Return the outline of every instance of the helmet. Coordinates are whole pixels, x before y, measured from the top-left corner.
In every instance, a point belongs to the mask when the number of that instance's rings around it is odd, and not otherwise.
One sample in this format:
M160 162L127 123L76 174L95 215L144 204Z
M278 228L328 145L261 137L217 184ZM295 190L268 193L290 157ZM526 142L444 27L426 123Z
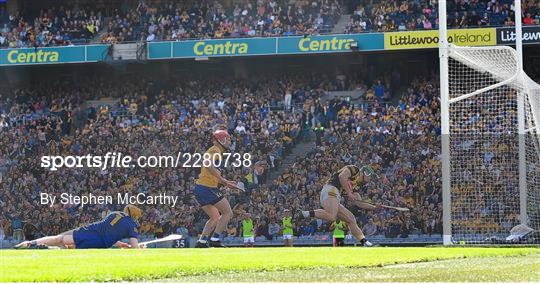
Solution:
M361 171L356 165L349 165L349 170L351 173L351 179L354 179L358 177Z
M228 149L228 148L231 144L231 138L229 134L226 130L217 130L213 132L212 136L213 140L217 141L223 148Z
M365 178L365 175L361 175L359 174L363 172L362 171L358 166L354 165L349 165L348 167L351 174L351 177L349 178L352 182L357 184L358 183Z
M139 219L142 215L142 210L139 208L133 205L126 205L123 210L124 214L125 213L133 219L135 220Z

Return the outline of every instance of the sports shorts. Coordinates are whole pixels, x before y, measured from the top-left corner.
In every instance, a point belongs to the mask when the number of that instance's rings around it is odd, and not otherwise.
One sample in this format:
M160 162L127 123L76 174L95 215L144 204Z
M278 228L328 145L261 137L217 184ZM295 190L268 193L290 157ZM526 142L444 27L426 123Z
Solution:
M345 238L343 237L334 237L333 240L333 245L336 246L344 246L345 244Z
M102 248L107 248L101 238L98 234L99 233L94 231L88 230L84 226L73 231L73 237L75 244L75 248L78 249Z
M217 188L212 188L197 184L196 184L194 189L194 193L197 200L201 206L209 205L213 205L219 202L220 200L224 198L223 193Z
M336 187L328 184L325 184L322 189L320 195L320 202L321 206L322 206L325 200L330 197L334 197L337 198L339 204L340 200L341 202L341 197L340 192Z

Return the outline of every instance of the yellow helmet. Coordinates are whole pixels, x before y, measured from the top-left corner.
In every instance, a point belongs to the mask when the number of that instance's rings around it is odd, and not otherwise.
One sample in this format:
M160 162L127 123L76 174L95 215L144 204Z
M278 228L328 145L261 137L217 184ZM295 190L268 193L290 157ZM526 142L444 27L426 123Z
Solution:
M139 219L142 215L142 210L139 208L133 205L129 204L124 207L123 212L130 216L131 218L135 220Z

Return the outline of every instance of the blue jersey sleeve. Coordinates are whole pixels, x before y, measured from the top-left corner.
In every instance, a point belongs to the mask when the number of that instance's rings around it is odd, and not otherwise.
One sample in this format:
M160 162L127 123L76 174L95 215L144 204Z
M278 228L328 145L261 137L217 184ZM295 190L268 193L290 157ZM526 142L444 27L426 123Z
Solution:
M128 231L129 237L127 238L138 238L138 233L136 224L134 222L130 222L132 223Z

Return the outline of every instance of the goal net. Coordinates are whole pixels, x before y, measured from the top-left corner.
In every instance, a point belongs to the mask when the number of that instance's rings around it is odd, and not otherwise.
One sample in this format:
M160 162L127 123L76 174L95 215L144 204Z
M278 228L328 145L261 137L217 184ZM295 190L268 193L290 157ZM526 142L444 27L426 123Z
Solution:
M538 232L540 226L540 86L527 76L520 68L515 50L506 46L490 47L462 47L450 46L449 51L449 90L449 124L450 164L451 234L454 243L491 243L495 240L504 240L516 225L525 225ZM528 242L538 242L538 237L528 237ZM525 182L520 183L520 173ZM520 95L522 100L518 102Z

